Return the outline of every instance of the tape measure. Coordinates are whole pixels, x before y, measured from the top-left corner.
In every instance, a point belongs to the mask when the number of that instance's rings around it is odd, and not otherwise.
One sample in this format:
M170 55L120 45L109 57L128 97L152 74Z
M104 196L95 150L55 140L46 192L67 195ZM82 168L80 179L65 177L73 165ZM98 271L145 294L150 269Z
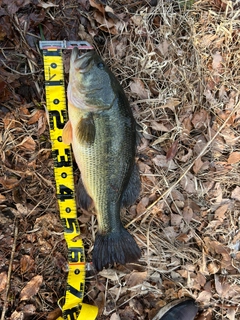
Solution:
M67 114L62 53L62 49L71 49L76 46L81 50L94 49L85 41L40 41L39 45L43 53L46 99L46 104L49 117L50 136L52 143L52 154L54 162L54 173L56 184L56 189L61 221L64 228L64 235L68 248L68 259L69 269L65 297L60 299L59 304L63 304L61 307L63 316L58 318L58 320L62 319L71 320L93 320L96 318L98 311L97 307L82 303L84 294L85 280L85 256L83 243L80 237L80 230L77 218L77 211L75 199L74 182L72 164L71 147L62 142L62 130L68 118Z

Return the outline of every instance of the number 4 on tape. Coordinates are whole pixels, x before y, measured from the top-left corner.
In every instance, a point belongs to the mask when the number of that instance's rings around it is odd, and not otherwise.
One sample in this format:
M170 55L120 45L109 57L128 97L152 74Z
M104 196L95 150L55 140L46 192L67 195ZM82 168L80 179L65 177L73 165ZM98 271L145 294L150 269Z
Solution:
M40 48L43 52L46 98L46 104L49 117L50 135L52 143L52 152L54 163L54 172L60 215L64 230L64 235L68 248L68 259L69 269L65 296L59 302L64 301L62 308L62 316L57 319L71 320L93 320L96 318L98 311L97 307L83 303L82 302L84 294L85 280L85 260L84 247L82 241L79 236L80 230L77 218L77 211L74 194L74 184L71 151L70 146L62 143L62 130L67 120L66 98L65 94L64 77L62 54L62 49L71 49L77 46L80 50L85 50L94 49L85 41L40 41Z

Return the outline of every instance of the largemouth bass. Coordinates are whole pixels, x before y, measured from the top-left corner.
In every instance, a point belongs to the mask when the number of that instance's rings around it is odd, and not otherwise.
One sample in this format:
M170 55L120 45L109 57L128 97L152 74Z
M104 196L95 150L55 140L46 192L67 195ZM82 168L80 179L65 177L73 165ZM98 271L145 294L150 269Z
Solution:
M121 208L135 202L140 192L140 180L138 171L135 161L136 139L136 126L129 103L119 82L100 57L94 50L79 56L78 48L74 48L71 55L68 90L68 106L69 120L63 131L63 142L71 143L75 158L81 173L81 180L77 196L80 207L87 209L94 203L98 222L98 232L96 236L93 253L93 264L98 271L115 263L123 264L136 261L142 255L134 239L123 226L120 217Z

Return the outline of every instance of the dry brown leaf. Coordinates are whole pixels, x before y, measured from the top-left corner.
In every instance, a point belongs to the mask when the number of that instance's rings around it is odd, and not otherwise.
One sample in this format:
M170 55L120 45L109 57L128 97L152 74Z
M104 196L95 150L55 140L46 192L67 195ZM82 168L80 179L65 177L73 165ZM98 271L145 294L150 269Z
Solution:
M183 209L184 207L184 201L176 200L171 204L171 208L175 213L179 213L179 209Z
M224 139L225 143L229 146L235 146L236 142L239 138L237 134L233 131L231 127L226 127L221 131L221 135Z
M235 320L236 310L237 312L237 307L229 307L227 310L226 317L230 320Z
M22 273L28 272L33 270L34 269L34 265L35 263L33 259L28 255L23 255L20 260L20 268Z
M95 11L93 14L93 15L95 19L99 24L99 28L104 31L115 35L118 34L117 25L111 18L106 18L106 16L103 16L99 11Z
M208 291L204 290L200 292L196 300L197 302L201 302L202 303L207 304L209 303L211 298L212 298L212 293Z
M197 320L210 320L214 319L212 317L212 313L213 313L211 308L208 308L208 309L200 313L196 319ZM208 304L207 302L206 305ZM200 300L199 302L201 302ZM204 301L203 302L204 304Z
M46 320L55 320L62 315L62 310L59 308L57 308L48 313L47 318L46 316Z
M206 283L206 279L204 275L200 272L197 272L197 274L195 278L194 279L193 284L193 288L196 288L194 289L200 290Z
M201 39L200 44L201 47L205 48L210 46L217 37L217 35L213 34L215 35L211 34L205 34L207 35L203 35L200 39Z
M93 45L93 36L95 35L94 33L96 32L92 31L90 32L94 34L92 35L91 35L85 31L85 29L84 25L80 24L79 27L79 29L78 34L81 39L86 41L92 45Z
M110 320L121 320L120 316L115 312L111 315Z
M198 191L196 190L195 177L189 172L181 179L180 183L182 187L187 193L192 194L194 194Z
M174 201L176 200L184 202L185 199L183 195L180 191L175 188L171 191L171 196Z
M98 316L102 315L105 305L105 296L104 292L100 292L97 297L94 301L94 303L98 308Z
M185 163L187 163L191 157L192 157L193 153L192 149L188 149L186 155L184 150L183 150L179 152L178 151L177 159L182 162Z
M207 124L208 114L206 110L204 109L202 109L197 112L195 112L191 121L194 126L195 129L201 129L205 128Z
M95 0L89 0L91 6L97 9L103 14L105 13L104 5Z
M176 238L178 241L187 243L191 238L191 236L187 235L189 234L183 233L176 237Z
M39 1L37 5L39 7L41 7L45 9L52 7L58 7L60 6L49 1L47 3L42 1Z
M40 287L43 281L43 277L40 275L36 275L38 276L33 277L22 290L20 294L20 301L27 300L28 300L38 293Z
M213 60L212 61L212 66L213 70L215 70L219 72L221 70L222 66L223 57L221 55L219 51L215 52L212 56Z
M190 223L191 219L192 221L193 215L193 211L191 207L187 206L183 208L183 212L182 213L184 220L188 223Z
M17 311L15 310L11 315L11 316L10 320L24 320L24 316L25 318L24 313L23 311Z
M148 92L145 87L144 84L141 79L137 78L136 78L132 81L131 81L129 85L132 92L132 93L137 94L140 99L147 99L149 96Z
M176 231L175 232L175 227L171 226L167 227L166 226L163 230L164 236L165 234L167 238L171 240L169 241L173 241L178 235Z
M171 225L174 226L179 226L182 220L182 216L178 214L171 213Z
M168 52L168 49L170 44L165 38L163 41L163 42L160 43L157 47L157 48L161 53L164 57Z
M141 27L143 24L143 19L142 15L141 15L136 14L132 15L131 19L130 17L131 20L136 26Z
M27 124L30 125L36 123L39 119L39 118L45 114L45 111L41 110L37 110L39 109L35 110L31 115L31 117L28 121Z
M135 312L140 315L143 315L143 310L144 310L143 306L138 299L131 299L129 303L129 305L134 311Z
M118 271L117 273L114 269L103 269L103 270L99 272L99 276L100 275L105 278L108 279L112 280L113 281L119 281L120 278L126 274L123 273Z
M168 150L166 154L166 160L169 161L173 159L176 155L178 150L178 140L177 140L175 141L174 141L170 148Z
M214 215L216 219L220 219L218 220L223 221L226 217L225 218L225 213L226 213L229 207L229 203L226 203L222 205L216 210Z
M45 114L43 114L38 120L38 135L40 135L44 132L46 128L46 124L47 122Z
M4 195L0 194L0 203L4 202L6 199L6 197Z
M32 304L27 304L23 306L22 311L25 313L23 314L34 315L36 312L36 307Z
M22 8L30 3L30 0L21 0L23 1L18 2L20 1L6 1L8 12L12 15L16 13L20 8Z
M231 198L236 200L240 201L240 188L238 185L232 192L231 194Z
M166 156L162 155L157 155L157 156L152 159L152 160L155 164L155 165L159 166L163 168L166 168L170 170L173 170L177 168L177 166L174 162L173 160L167 161Z
M22 181L20 180L19 180L15 177L11 177L9 178L5 176L4 177L0 177L0 182L4 187L4 188L8 189L12 189L18 185Z
M138 272L134 271L129 275L126 276L126 284L128 288L131 288L137 285L139 285L143 283L146 280L147 276L147 271L142 272Z
M203 165L203 163L201 159L201 157L197 159L194 161L194 163L193 170L196 175L198 172L199 172Z
M4 126L5 130L7 130L18 127L18 128L22 126L21 125L19 121L15 119L15 118L12 113L8 113L3 119ZM19 130L21 130L20 128Z
M230 254L231 253L226 252L222 252L224 253L221 253L222 257L221 264L221 268L224 269L231 270L235 270L235 268L232 262L232 258Z
M138 215L142 214L146 209L147 205L148 207L149 201L149 197L143 197L139 202L137 205L136 210Z
M206 248L209 248L211 252L213 249L215 252L219 254L223 254L227 253L228 255L228 249L221 243L215 240L211 240L211 238L210 237L206 237L202 240L204 240Z
M229 294L230 284L226 282L217 275L215 273L214 277L215 283L215 288L220 297L224 299L224 298L228 298L229 296Z
M240 161L240 152L232 152L229 157L228 160L228 164L234 164Z
M124 37L120 39L122 40L116 39L112 39L111 45L109 49L110 55L111 53L112 58L117 58L121 59L126 55L127 49L127 39L128 38Z
M210 274L215 274L219 271L220 267L221 266L217 263L213 261L214 262L210 262L207 266L207 268Z
M22 142L17 146L22 149L26 149L28 151L35 151L36 145L36 143L33 138L29 136L30 137L25 137Z
M189 276L189 271L188 271L184 269L185 270L177 270L177 274L178 272L182 277L187 279Z
M151 167L145 163L143 162L142 162L138 163L138 165L140 170L143 174L144 179L148 180L149 181L153 184L157 183L156 182L156 178L153 174L151 170Z
M173 111L174 111L176 106L178 106L181 102L181 101L175 98L172 98L168 100L167 101L165 105L161 105L161 108L168 108L172 110Z
M172 129L170 129L163 124L163 123L155 121L151 121L150 126L153 129L157 131L168 132L171 130Z
M5 272L1 272L0 275L0 292L4 290L5 290L7 283L7 273Z
M193 149L195 155L199 155L205 147L207 143L207 141L204 135L202 134L199 135L194 138L196 142Z

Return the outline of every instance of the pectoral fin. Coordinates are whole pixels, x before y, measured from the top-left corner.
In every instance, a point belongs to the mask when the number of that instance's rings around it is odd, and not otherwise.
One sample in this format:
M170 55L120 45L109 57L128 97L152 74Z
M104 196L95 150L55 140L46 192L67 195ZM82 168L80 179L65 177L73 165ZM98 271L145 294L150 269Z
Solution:
M70 121L68 121L65 125L63 129L62 135L62 139L65 144L69 144L72 143L72 126Z
M94 142L95 138L95 134L96 130L95 127L94 120L91 113L88 113L87 116L84 117L80 120L77 131L77 135L79 142L84 143L92 144Z

